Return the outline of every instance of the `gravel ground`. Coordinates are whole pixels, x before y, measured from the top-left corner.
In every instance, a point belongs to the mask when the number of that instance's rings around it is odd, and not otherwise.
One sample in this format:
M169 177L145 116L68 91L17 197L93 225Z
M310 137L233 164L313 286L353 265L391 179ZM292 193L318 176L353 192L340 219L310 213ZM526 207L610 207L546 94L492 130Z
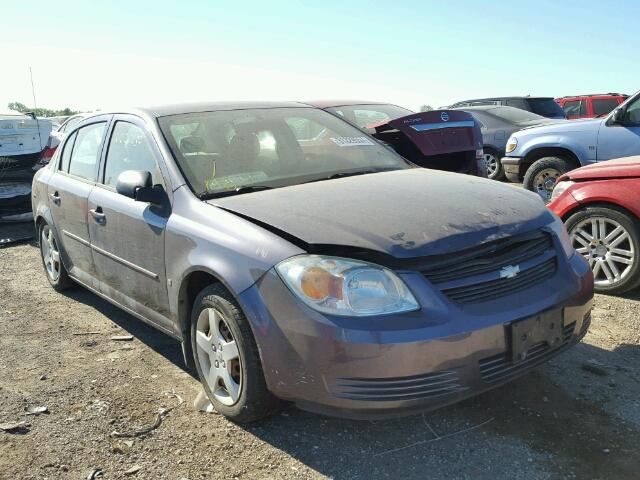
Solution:
M4 291L0 301L0 424L23 421L29 425L21 430L0 433L0 479L86 479L94 469L101 469L105 478L191 479L276 478L293 479L462 478L485 479L640 479L640 318L640 293L624 298L597 296L591 330L582 343L527 376L481 396L429 414L399 420L375 422L346 421L309 414L290 407L271 419L242 428L217 415L196 411L191 404L200 390L198 381L184 367L179 344L81 288L59 295L47 285L37 250L32 244L0 249ZM131 431L154 423L159 410L179 404L174 392L185 402L163 415L161 424L150 432L131 439L112 436L113 431ZM48 413L27 416L27 409L46 405ZM135 338L127 342L112 341L111 336L130 334Z

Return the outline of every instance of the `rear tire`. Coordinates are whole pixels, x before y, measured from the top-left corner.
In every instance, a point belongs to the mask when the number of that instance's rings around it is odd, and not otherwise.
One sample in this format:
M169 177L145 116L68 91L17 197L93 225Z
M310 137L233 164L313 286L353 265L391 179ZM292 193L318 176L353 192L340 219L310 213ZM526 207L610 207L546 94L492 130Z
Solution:
M542 198L545 203L549 202L551 198L551 193L555 184L556 179L563 174L575 168L573 164L566 159L559 157L543 157L533 163L526 171L523 184L525 188L536 193Z
M267 388L257 346L248 321L233 297L222 284L214 284L203 289L194 302L191 318L191 342L196 369L206 394L216 410L234 422L247 423L267 417L278 410L280 402Z
M491 148L484 148L484 159L486 164L487 172L487 177L490 179L499 181L503 180L505 176L504 169L501 163L499 155L497 151Z
M608 294L620 294L637 287L640 283L640 220L623 210L613 206L608 207L592 206L578 211L570 216L565 223L575 249L588 260L594 274L594 288L596 292Z
M60 257L59 243L53 229L44 221L39 227L38 232L38 236L40 247L41 257L46 276L50 284L56 291L61 292L73 286L73 282L68 275L67 271Z

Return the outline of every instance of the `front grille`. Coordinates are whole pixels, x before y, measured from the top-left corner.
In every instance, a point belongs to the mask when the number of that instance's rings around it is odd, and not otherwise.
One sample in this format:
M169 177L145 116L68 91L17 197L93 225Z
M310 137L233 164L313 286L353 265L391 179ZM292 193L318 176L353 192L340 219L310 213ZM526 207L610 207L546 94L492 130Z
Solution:
M559 349L566 345L570 342L575 330L576 323L574 322L563 327L563 337L562 342L559 347L552 348L547 342L542 342L532 347L528 351L525 360L516 363L512 363L507 352L503 353L483 359L479 361L481 375L484 381L489 383L498 381L518 375L523 371L550 358Z
M459 303L472 303L486 301L523 290L532 286L552 276L556 269L556 259L552 258L544 262L521 272L513 278L500 278L472 285L442 290L443 293L453 301Z
M453 371L441 371L439 372L407 377L372 378L337 378L332 387L333 394L341 398L368 401L386 401L409 400L446 395L463 391L467 389L458 382L457 374Z
M553 242L550 234L542 230L494 241L466 250L432 258L423 269L423 275L453 301L461 304L487 301L528 288L552 276L556 269L556 262ZM501 277L501 268L518 266L519 272L510 278Z

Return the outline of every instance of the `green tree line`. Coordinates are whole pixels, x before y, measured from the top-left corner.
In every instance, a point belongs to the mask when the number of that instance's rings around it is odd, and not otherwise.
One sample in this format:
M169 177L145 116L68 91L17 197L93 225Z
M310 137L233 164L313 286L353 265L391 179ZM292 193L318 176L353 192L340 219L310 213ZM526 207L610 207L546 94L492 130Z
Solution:
M74 115L79 112L66 108L57 110L45 108L30 108L19 102L12 102L7 105L10 110L16 111L21 113L32 112L38 117L66 116Z

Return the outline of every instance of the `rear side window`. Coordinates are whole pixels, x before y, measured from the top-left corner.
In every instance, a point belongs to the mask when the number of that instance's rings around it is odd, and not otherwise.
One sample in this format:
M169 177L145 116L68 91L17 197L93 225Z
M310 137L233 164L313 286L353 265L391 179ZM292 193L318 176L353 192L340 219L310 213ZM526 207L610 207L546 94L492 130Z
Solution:
M106 160L104 179L104 184L115 187L119 175L123 172L129 170L134 170L147 171L151 173L154 185L163 183L161 175L151 145L147 136L142 128L134 124L123 121L119 121L115 124L109 145Z
M60 168L63 172L68 172L69 167L69 163L71 156L73 148L74 143L76 138L77 132L74 132L67 140L64 145L64 149L62 153Z
M585 116L587 115L586 108L586 102L582 100L571 100L564 103L563 109L566 115L566 117L570 119Z
M83 127L78 130L70 161L69 169L69 173L88 180L95 180L98 161L104 136L106 123L102 122Z
M65 132L72 130L83 118L84 117L74 117L70 119L61 127L60 131Z
M605 115L611 112L615 108L617 107L618 103L616 99L611 98L609 99L593 99L592 103L594 115L597 116Z

